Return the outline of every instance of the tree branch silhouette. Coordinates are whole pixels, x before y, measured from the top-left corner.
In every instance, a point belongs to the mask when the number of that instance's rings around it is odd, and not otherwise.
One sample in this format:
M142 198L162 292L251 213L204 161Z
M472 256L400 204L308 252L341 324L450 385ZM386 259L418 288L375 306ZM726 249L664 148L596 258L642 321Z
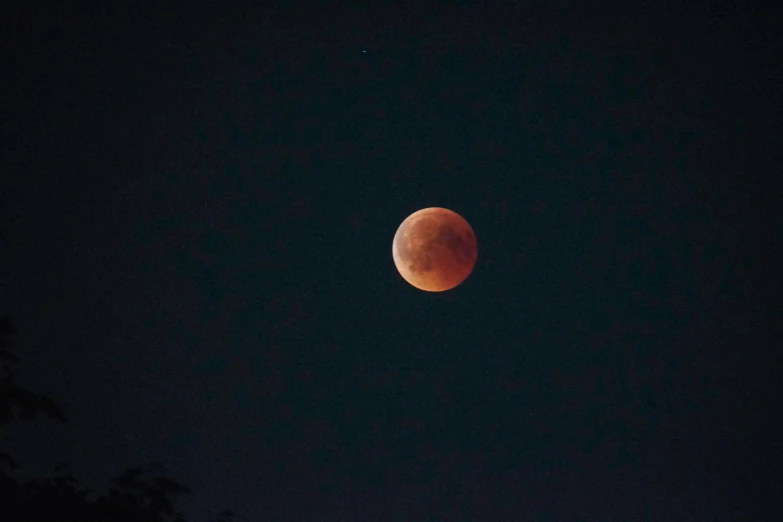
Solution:
M165 469L160 465L132 467L115 478L105 493L99 493L83 486L66 465L58 465L51 476L25 480L18 477L19 462L6 452L0 451L0 521L7 522L187 522L183 514L176 506L176 498L189 493L188 488L165 474ZM66 423L66 416L59 402L49 395L30 391L17 382L15 369L21 360L12 352L12 342L18 331L8 315L0 317L0 431L5 430L12 424L31 421L40 417L60 423ZM224 511L217 522L229 522L235 519L230 511Z
M2 364L0 368L0 429L9 424L16 421L30 421L40 416L63 423L67 421L62 407L58 401L48 395L40 393L35 393L19 385L15 378L15 368L19 363L19 359L11 350L12 339L18 333L9 316L1 316L0 321L0 360Z

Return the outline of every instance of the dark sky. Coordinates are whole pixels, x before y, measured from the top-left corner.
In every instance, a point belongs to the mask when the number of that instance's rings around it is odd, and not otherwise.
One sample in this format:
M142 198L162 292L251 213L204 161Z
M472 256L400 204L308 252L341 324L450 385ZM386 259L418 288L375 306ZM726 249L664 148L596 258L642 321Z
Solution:
M773 95L774 57L781 51L769 14L719 1L702 10L680 1L666 9L632 1L577 11L560 2L427 2L427 8L390 1L268 8L258 2L171 2L167 8L111 7L107 3L70 2L68 7L35 7L19 0L4 21L0 187L0 312L12 314L20 330L17 346L29 387L52 392L67 406L69 425L18 427L2 442L33 471L64 461L96 487L129 465L160 461L195 492L184 504L196 522L211 511L230 506L246 520L496 520L697 521L778 519L781 446L774 427L779 416L780 278L771 251L780 244L779 193L761 180L780 176L780 98ZM473 274L453 291L427 294L405 283L394 267L390 247L395 230L408 214L430 205L450 208L469 220L478 237L479 259Z

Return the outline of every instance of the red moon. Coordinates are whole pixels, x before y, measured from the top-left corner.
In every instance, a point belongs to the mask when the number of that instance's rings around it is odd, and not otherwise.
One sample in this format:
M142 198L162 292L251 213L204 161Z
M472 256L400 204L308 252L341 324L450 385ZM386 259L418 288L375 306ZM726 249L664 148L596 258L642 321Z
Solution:
M458 214L445 208L432 207L420 210L407 217L399 227L394 237L392 251L396 267L404 279L413 286L424 291L437 292L452 289L464 281L472 271L477 259L477 244L475 234L467 221Z

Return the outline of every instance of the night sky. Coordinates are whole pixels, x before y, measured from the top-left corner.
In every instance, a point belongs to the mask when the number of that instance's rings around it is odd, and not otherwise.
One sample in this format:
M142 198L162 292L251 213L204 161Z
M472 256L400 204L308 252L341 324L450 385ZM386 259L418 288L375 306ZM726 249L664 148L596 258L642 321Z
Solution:
M14 351L23 359L22 382L33 390L50 392L65 405L69 424L17 426L1 442L33 475L66 460L87 483L100 488L129 465L159 462L194 491L182 504L196 522L228 506L245 520L711 521L780 519L781 440L775 426L781 415L778 356L781 332L780 275L772 251L781 244L780 193L763 181L781 176L781 98L773 93L782 76L772 62L781 49L769 14L721 1L701 9L682 1L666 8L635 2L603 3L600 9L573 9L561 2L326 2L318 8L303 3L179 2L120 8L94 1L36 6L18 0L6 13L2 32L0 188L0 308L20 328ZM478 263L467 281L447 293L421 292L404 281L393 264L391 246L396 227L412 212L430 206L448 207L468 219L478 238Z

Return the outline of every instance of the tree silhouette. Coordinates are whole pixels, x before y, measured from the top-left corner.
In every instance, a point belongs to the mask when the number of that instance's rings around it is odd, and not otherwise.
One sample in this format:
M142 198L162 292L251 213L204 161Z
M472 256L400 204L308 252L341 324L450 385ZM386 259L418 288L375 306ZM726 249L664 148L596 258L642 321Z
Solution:
M0 363L2 367L0 371L0 430L4 429L9 424L15 421L30 421L40 415L56 421L64 423L66 419L61 406L57 401L47 395L34 393L16 384L14 368L20 361L11 351L12 338L18 333L9 316L1 316L0 321Z
M0 521L7 522L186 522L183 514L177 510L175 500L190 491L179 482L165 475L165 469L160 465L130 468L118 476L105 492L99 493L83 486L66 465L57 466L51 476L24 480L16 475L20 464L7 453L0 451ZM5 431L11 424L31 421L39 417L61 423L67 422L61 403L47 395L30 391L17 383L15 369L20 360L12 351L12 341L17 332L9 316L1 316L0 322L0 432ZM230 511L224 511L217 522L229 522L235 519Z

